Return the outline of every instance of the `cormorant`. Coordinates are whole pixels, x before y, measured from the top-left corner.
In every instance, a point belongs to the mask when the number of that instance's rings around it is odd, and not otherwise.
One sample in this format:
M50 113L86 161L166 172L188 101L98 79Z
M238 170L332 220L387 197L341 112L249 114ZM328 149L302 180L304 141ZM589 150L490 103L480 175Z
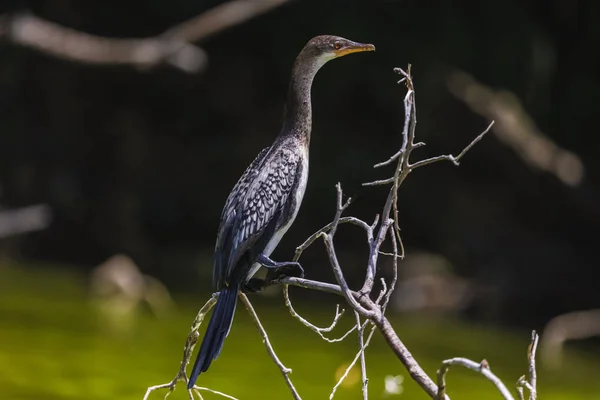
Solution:
M351 53L376 50L372 44L361 44L340 37L324 35L311 39L298 55L293 65L281 131L271 146L262 150L246 170L233 188L222 211L214 255L213 284L220 293L199 351L187 387L192 389L199 374L206 371L219 354L231 327L239 291L257 291L266 283L263 279L252 278L261 266L269 268L268 281L283 276L303 276L303 270L298 262L276 262L270 259L270 255L293 222L301 205L308 178L309 148L312 121L311 100L311 86L316 72L328 61Z

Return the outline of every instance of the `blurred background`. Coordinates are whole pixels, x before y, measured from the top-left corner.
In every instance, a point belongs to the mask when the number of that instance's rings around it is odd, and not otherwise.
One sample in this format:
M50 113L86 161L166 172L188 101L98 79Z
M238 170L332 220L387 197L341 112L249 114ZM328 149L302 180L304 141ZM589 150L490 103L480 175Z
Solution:
M305 238L333 219L336 181L356 200L348 213L368 221L381 211L386 189L361 187L362 182L389 177L392 169L372 169L399 149L405 90L392 68L412 64L418 111L417 139L428 144L412 153L415 159L458 152L495 119L495 127L463 160L459 168L443 162L415 171L400 189L400 219L407 259L400 264L401 277L389 315L398 333L429 374L434 374L442 359L457 356L486 359L510 387L526 370L526 350L532 328L541 332L539 391L544 399L589 399L600 393L600 343L590 338L600 333L597 233L600 223L600 165L596 119L600 98L600 3L589 0L424 1L404 0L320 1L316 0L148 1L3 0L0 4L0 390L4 399L142 399L146 387L170 381L178 370L182 349L195 312L211 296L212 252L222 206L233 184L256 154L271 143L279 131L291 64L305 43L316 34L333 34L376 45L377 51L330 62L318 73L313 89L313 126L310 181L298 219L273 256L286 261ZM356 351L356 337L328 345L289 316L277 288L251 297L275 347L304 398L325 399ZM265 351L253 323L240 305L222 356L197 383L242 399L290 397L282 378ZM367 353L371 398L426 398L377 335ZM362 233L344 226L336 238L337 251L349 283L356 288L364 277L366 246ZM292 288L296 308L312 321L328 326L338 298ZM451 370L448 391L453 398L476 399L495 396L492 385L475 374ZM315 244L301 259L308 279L334 281L321 244ZM359 374L354 369L335 397L360 399ZM392 260L381 258L380 274L390 277ZM340 336L353 320L349 315L331 336ZM171 398L187 398L182 385Z

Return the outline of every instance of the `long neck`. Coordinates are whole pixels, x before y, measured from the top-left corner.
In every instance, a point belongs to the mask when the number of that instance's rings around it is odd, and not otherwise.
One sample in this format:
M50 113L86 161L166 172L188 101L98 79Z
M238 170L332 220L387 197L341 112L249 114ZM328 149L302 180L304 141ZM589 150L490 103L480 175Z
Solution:
M294 136L308 144L310 140L312 121L311 94L311 89L314 77L319 69L324 63L317 59L304 59L301 54L296 60L292 71L284 114L284 119L282 129L280 136Z

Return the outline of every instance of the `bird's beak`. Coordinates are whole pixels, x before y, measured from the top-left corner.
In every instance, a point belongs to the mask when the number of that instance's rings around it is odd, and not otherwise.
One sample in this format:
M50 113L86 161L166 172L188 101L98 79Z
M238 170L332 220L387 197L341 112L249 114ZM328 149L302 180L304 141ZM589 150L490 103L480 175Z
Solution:
M339 49L334 51L336 57L341 57L353 53L369 51L375 51L375 46L372 44L353 43L350 44Z

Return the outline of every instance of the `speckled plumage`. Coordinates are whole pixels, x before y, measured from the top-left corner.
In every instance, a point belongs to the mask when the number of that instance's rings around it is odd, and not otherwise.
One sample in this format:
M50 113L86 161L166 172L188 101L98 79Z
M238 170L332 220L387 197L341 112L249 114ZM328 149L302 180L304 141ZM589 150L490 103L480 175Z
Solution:
M262 150L246 170L232 190L223 209L215 251L215 261L213 273L213 283L217 290L230 285L231 280L243 277L244 282L251 278L250 271L257 255L263 253L273 235L295 218L300 204L295 196L289 196L297 190L303 174L308 174L302 167L309 162L307 149L295 145L295 139L280 139L272 146Z

